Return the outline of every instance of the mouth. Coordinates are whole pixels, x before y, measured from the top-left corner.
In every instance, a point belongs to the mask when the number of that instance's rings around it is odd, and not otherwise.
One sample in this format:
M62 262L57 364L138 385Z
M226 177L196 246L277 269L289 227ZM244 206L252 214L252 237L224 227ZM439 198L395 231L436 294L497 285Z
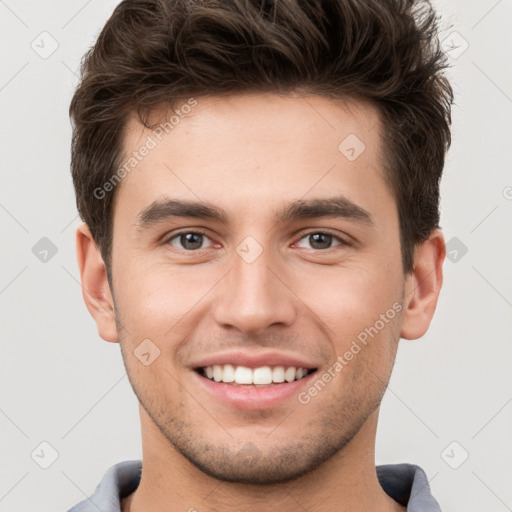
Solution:
M250 387L254 388L280 386L288 384L304 379L316 371L316 368L306 368L280 365L274 366L266 365L253 368L240 365L225 364L223 365L217 365L198 367L194 369L200 376L213 382L227 384L236 387Z
M249 351L236 350L218 353L202 357L190 365L194 385L199 394L205 396L209 402L234 410L279 410L284 406L290 406L295 402L299 404L298 395L305 388L311 385L319 370L319 361L315 361L297 353L267 350Z
M195 368L192 374L196 376L196 382L201 393L205 393L209 400L221 403L235 410L255 411L260 410L268 410L295 403L299 405L298 398L300 391L311 383L317 373L317 368L312 368L277 366L270 366L250 367L227 364L223 365L204 366Z

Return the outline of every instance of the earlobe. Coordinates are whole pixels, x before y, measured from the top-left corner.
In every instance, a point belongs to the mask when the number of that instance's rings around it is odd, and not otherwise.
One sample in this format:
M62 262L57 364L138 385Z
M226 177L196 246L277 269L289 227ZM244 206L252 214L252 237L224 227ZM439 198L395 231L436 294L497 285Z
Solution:
M414 258L414 267L406 279L402 324L401 337L405 339L417 339L424 335L428 329L434 314L443 280L443 272L442 268L446 253L446 249L443 235L440 230L435 230L426 241L416 246Z
M111 342L118 342L118 336L115 318L115 312L113 299L107 277L105 265L102 258L99 250L95 243L89 228L85 223L77 228L76 235L76 245L77 257L81 280L82 288L82 294L87 308L97 325L99 335L105 340Z

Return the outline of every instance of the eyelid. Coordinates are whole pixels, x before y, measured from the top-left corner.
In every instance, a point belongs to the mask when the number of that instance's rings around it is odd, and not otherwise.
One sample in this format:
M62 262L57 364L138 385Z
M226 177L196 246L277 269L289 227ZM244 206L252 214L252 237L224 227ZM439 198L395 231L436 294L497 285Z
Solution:
M216 243L205 231L199 228L183 229L176 232L168 233L162 237L162 242L165 246L167 244L171 245L170 242L181 235L192 233L202 235L207 238L211 241L213 245ZM206 249L207 247L199 249L192 251L187 251L183 249L186 252L199 252L203 249Z
M318 228L311 229L301 232L297 235L296 242L294 242L294 245L304 238L309 235L316 234L325 234L337 239L341 243L338 245L351 246L355 243L348 234L345 238L334 232L328 229ZM324 250L317 250L317 252L325 252L329 250L328 248ZM349 240L345 239L349 237ZM333 247L329 249L333 249Z
M352 246L354 242L352 240L348 240L328 229L316 228L309 228L308 230L299 232L296 236L296 241L291 245L295 245L307 236L314 234L325 234L331 236L340 242L340 246ZM170 244L170 241L184 234L194 233L195 234L200 234L209 239L212 243L212 245L218 244L201 228L189 228L166 234L163 238L163 244ZM334 246L328 249L322 250L311 249L316 252L326 252L339 246ZM199 252L203 249L209 248L207 247L206 247L192 251L187 251L183 249L186 252ZM351 238L347 234L346 238Z

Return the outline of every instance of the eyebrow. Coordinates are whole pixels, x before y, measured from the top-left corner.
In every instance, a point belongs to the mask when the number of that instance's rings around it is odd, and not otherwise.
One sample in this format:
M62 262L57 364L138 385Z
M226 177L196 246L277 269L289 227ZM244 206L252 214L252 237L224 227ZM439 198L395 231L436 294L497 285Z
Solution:
M329 217L335 217L353 220L371 227L375 225L372 215L366 210L344 196L330 198L306 200L296 200L275 213L275 220L277 224L295 219L306 219ZM192 218L214 220L224 224L228 224L228 216L224 210L204 202L186 201L165 197L155 201L139 213L135 224L139 230L143 230L153 225L158 224L172 218L181 218L185 217Z

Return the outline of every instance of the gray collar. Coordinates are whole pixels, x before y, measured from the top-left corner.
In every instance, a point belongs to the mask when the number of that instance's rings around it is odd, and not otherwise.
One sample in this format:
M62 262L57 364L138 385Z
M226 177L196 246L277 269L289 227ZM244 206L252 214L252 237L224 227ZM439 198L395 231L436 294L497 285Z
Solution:
M425 473L419 466L403 463L404 464L382 465L376 467L377 475L380 484L384 491L397 502L407 507L407 512L441 512L439 504L431 494L429 484ZM139 484L141 476L142 464L141 460L134 460L121 462L109 468L91 496L71 508L68 512L121 512L121 500L136 490Z

